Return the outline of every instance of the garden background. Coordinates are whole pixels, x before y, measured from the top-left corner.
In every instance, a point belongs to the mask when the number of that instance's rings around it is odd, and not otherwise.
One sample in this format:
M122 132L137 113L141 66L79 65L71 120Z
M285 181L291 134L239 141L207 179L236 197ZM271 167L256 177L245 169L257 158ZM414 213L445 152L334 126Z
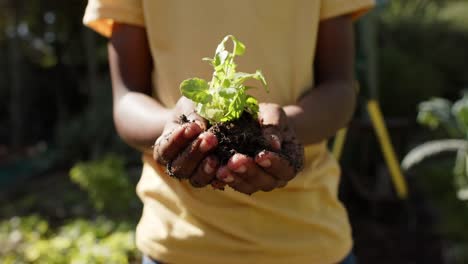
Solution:
M111 108L111 91L107 61L106 40L83 26L81 22L86 0L0 0L0 263L139 263L139 256L132 237L142 207L134 192L141 168L140 156L120 140L114 131ZM379 6L356 25L357 37L357 55L356 72L360 82L360 101L354 119L350 125L342 157L343 175L340 196L349 210L354 231L355 251L360 263L468 263L468 205L461 195L466 180L466 156L450 152L434 155L403 171L410 190L408 199L398 199L365 105L371 96L379 100L399 161L415 147L430 140L450 138L465 140L467 128L460 124L468 120L467 112L460 118L455 110L468 104L462 97L464 89L468 87L468 0L392 0L379 2ZM433 97L446 98L423 104ZM460 100L457 108L449 102Z

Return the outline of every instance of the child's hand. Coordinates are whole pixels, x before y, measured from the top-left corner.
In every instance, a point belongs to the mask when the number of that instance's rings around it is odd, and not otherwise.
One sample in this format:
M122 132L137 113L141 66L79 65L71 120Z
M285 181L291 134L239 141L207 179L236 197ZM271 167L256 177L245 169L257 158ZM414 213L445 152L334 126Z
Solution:
M178 102L173 111L173 120L166 125L162 134L156 141L153 153L154 159L167 167L167 171L170 175L180 179L189 179L192 185L196 187L202 187L211 183L215 177L218 166L218 159L214 156L210 155L211 150L215 149L218 143L216 136L212 133L206 131L206 121L194 112L194 105L192 101L183 96ZM182 118L183 114L188 120L188 122Z
M288 181L292 180L302 168L304 160L304 148L298 141L295 133L292 127L289 123L286 115L281 107L275 104L260 104L259 121L263 129L263 135L269 141L272 148L283 154L263 150L253 158L240 154L235 154L229 161L227 165L220 168L217 173L217 178L241 193L251 194L258 191L270 191L276 188L284 187Z

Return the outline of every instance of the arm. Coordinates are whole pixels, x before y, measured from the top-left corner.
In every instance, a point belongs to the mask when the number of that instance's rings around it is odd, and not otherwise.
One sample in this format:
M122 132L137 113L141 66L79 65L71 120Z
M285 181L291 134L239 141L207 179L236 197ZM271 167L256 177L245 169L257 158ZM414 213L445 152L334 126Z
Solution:
M112 83L113 99L113 108L114 120L117 131L121 138L128 144L146 153L153 153L151 148L155 141L161 134L165 126L171 115L171 110L164 107L150 96L152 89L151 75L153 68L152 58L149 49L145 29L140 27L116 23L113 28L113 32L108 47Z
M114 109L114 121L119 135L130 145L146 153L152 153L155 159L168 166L171 175L176 175L182 178L189 178L193 186L200 187L210 184L213 178L218 165L216 157L208 156L209 152L217 145L217 140L214 134L207 132L201 133L204 126L204 120L193 113L193 104L187 99L182 97L177 103L175 107L170 109L166 108L150 96L152 89L151 75L153 70L153 65L144 28L121 24L115 24L108 48L112 82ZM189 119L199 121L180 124L177 120L184 113ZM151 147L155 144L154 151Z
M285 106L284 110L295 128L298 138L304 145L316 143L333 136L340 128L345 127L351 118L354 111L356 98L356 93L353 86L354 80L353 68L354 64L354 53L352 19L347 15L322 21L320 24L317 43L315 63L316 81L316 87L303 96L296 105Z

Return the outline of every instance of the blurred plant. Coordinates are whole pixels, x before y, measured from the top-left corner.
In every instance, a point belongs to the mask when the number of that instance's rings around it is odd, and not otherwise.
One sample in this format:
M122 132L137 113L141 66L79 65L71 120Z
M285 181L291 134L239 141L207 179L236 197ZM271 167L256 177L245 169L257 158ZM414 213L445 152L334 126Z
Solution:
M112 213L126 212L135 205L137 201L133 186L125 169L124 159L114 154L108 154L101 158L93 161L77 163L70 171L71 180L76 183L82 188L88 192L89 198L97 211L101 212L106 211Z
M74 264L101 263L138 263L140 257L134 242L135 216L139 203L134 192L134 186L131 182L125 166L124 159L116 154L108 154L103 157L94 161L77 163L70 171L70 179L88 193L89 199L95 210L90 214L86 212L74 212L91 218L89 220L81 218L63 221L48 214L49 218L45 219L38 215L20 216L10 216L8 220L0 221L0 263L5 264L55 264L70 263ZM85 204L81 196L66 197L70 190L60 191L56 190L52 199L61 201L71 199L74 205ZM34 196L11 203L11 207L15 207L15 215L24 213L20 209L36 203ZM40 203L50 203L47 197L41 196ZM69 206L68 210L75 210L74 207ZM37 207L33 207L36 213ZM1 213L5 213L4 209Z
M410 151L405 157L402 162L403 169L408 170L425 160L440 153L449 151L456 152L457 154L453 170L454 176L454 183L457 190L457 195L460 200L468 200L468 92L465 92L461 99L452 104L450 101L440 98L434 98L428 101L422 102L419 106L419 111L417 119L419 123L428 127L433 130L441 128L446 131L450 138L430 141L419 146Z
M137 251L134 242L134 227L125 222L117 224L111 220L101 217L93 221L80 219L74 220L64 225L56 230L50 228L47 221L36 215L25 217L16 217L0 222L0 256L2 263L7 264L38 263L36 264L55 264L70 263L74 264L89 263L109 263L126 264L137 258Z

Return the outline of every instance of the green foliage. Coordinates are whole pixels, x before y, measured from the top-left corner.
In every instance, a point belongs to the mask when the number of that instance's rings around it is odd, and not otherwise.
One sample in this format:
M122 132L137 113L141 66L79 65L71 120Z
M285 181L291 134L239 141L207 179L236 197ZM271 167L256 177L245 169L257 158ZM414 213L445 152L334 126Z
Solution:
M194 78L183 81L180 86L181 93L186 97L197 103L197 112L212 123L229 121L237 119L246 111L254 116L258 114L258 100L246 93L250 87L244 85L244 82L249 79L255 79L260 81L266 89L267 85L266 81L262 73L258 70L254 73L250 73L236 72L236 65L234 61L235 56L243 55L246 46L231 35L227 35L217 47L214 58L204 58L204 60L209 62L214 68L213 78L210 82L198 78ZM225 45L228 40L232 40L233 48L232 53L226 50Z
M51 264L57 264L70 263L74 264L99 263L107 263L126 264L137 257L137 253L134 241L134 236L133 227L127 223L122 223L118 224L105 218L98 218L93 221L79 219L71 221L57 229L50 228L47 221L35 215L26 217L16 217L0 222L0 257L3 264L20 264L24 263Z
M88 192L89 197L95 208L99 211L105 210L111 212L123 212L129 209L135 201L134 189L125 170L123 158L113 154L108 154L102 158L94 161L84 162L79 162L71 169L70 174L71 180L76 183L82 188Z
M9 200L8 204L0 208L0 216L6 220L0 221L0 262L7 264L37 263L39 264L90 263L138 263L140 257L134 242L135 219L142 210L134 192L134 185L130 181L124 161L121 157L114 154L109 154L95 161L78 163L70 170L70 179L61 176L43 179L39 182L23 186L24 191L27 195ZM70 180L78 184L87 194L92 206L81 191ZM46 219L39 215L47 215Z
M468 94L466 93L461 98L453 104L449 101L441 98L434 98L428 101L423 102L419 105L418 122L423 125L427 126L432 129L443 128L451 138L461 138L464 140L459 140L447 139L428 142L410 151L403 160L402 164L405 169L408 169L427 158L444 151L456 151L457 156L453 170L454 176L454 184L457 189L458 198L462 200L468 200L468 108Z
M425 101L419 104L419 110L418 114L417 119L419 123L428 127L433 130L435 129L442 128L446 130L450 137L458 138L462 136L463 132L457 123L456 119L452 113L452 104L449 100L442 98L435 98Z
M460 99L453 104L448 100L441 98L436 98L420 103L418 117L418 122L422 125L428 126L429 128L434 129L441 127L445 129L449 134L449 136L459 138L468 136L468 93L465 93Z

